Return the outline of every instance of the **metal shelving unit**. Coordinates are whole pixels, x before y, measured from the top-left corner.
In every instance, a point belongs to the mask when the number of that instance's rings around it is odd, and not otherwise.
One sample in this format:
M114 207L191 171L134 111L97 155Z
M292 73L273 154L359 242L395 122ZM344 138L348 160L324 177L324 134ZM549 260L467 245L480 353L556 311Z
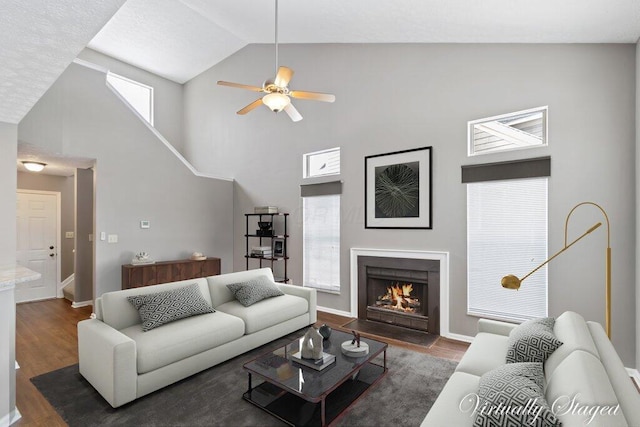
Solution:
M287 269L287 264L289 259L287 247L288 237L289 239L287 221L289 213L278 213L262 214L250 213L245 215L245 249L246 269L249 270L250 260L258 260L260 268L269 266L273 272L276 282L284 283L288 283L289 279ZM272 256L268 257L260 256L255 256L251 254L250 242L256 242L257 239L258 246L264 246L268 243L273 249L273 239L280 238L284 240L284 256ZM272 226L272 235L268 236L264 236L256 233L250 233L250 221L257 229L259 220L261 222L271 222ZM281 271L284 276L277 276ZM275 233L276 230L282 231L282 233ZM280 263L283 267L277 267ZM277 223L273 220L277 218Z

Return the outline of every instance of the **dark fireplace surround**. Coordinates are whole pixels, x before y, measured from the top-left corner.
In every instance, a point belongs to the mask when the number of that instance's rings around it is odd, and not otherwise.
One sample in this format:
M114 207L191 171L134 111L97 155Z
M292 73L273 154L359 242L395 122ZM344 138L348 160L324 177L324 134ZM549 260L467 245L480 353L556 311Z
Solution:
M427 332L431 334L440 335L440 260L365 256L358 256L357 266L358 288L358 319L375 321ZM412 284L411 296L420 302L411 306L411 313L407 313L402 310L385 309L386 305L381 305L379 296L386 292L388 288L397 285L400 289L403 284ZM402 306L408 307L407 303Z

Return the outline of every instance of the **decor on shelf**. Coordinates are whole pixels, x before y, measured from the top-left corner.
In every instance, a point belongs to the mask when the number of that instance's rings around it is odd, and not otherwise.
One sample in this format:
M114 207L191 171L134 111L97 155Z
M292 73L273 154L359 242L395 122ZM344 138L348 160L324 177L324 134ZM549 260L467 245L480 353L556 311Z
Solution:
M301 346L301 356L303 359L322 360L323 356L323 348L322 344L323 338L316 328L310 327L307 331L302 339Z
M278 213L278 207L272 206L257 206L259 207L254 207L254 213L259 214L273 214Z
M288 114L292 121L296 122L302 120L302 117L295 107L291 103L290 97L294 98L327 102L335 102L335 96L331 94L301 91L293 91L288 88L289 82L294 73L292 69L282 66L278 67L278 0L275 0L275 65L276 75L274 80L266 80L261 87L228 82L219 80L216 84L220 85L244 89L266 93L263 97L256 100L238 111L237 114L242 115L246 114L262 104L266 105L271 111L277 113L283 110Z
M375 155L365 157L365 228L432 229L432 223L432 146L414 149Z
M200 260L204 260L207 258L203 253L199 252L193 252L190 259L193 260L199 261Z
M135 265L146 264L152 264L156 262L151 258L149 254L143 251L136 254L132 260L131 264Z
M328 324L323 324L318 330L319 332L322 336L324 340L326 340L330 338L332 332L332 328L327 325Z
M273 257L284 257L286 253L285 248L285 239L283 238L274 238L272 241L272 251Z
M607 246L605 256L605 266L606 270L605 277L605 316L606 320L605 329L608 337L611 338L611 327L610 323L611 317L611 258L610 235L610 224L608 216L604 209L595 202L582 202L573 207L567 216L565 221L564 238L564 247L537 267L520 279L516 276L511 274L504 276L500 282L503 288L519 290L522 281L523 281L559 255L564 252L580 240L601 226L601 221L595 224L572 242L567 245L568 233L568 225L570 217L577 208L584 205L591 205L599 209L605 218L607 225Z
M25 168L29 171L34 172L38 172L42 171L47 164L45 163L33 161L22 161L23 164Z
M250 260L257 260L259 263L259 268L269 266L276 276L275 281L282 283L288 283L288 259L287 250L288 228L287 223L289 213L277 212L275 213L249 213L245 214L245 247L246 269L249 270L250 266ZM279 251L276 256L275 251L282 249L282 255ZM255 228L256 222L258 226L257 231Z

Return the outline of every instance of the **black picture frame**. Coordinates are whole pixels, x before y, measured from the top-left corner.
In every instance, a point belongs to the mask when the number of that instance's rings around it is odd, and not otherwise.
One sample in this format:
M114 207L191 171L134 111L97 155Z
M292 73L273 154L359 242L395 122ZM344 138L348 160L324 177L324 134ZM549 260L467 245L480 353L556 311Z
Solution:
M278 258L285 257L286 255L286 246L285 239L283 238L273 238L272 241L272 257L274 258Z
M365 229L432 229L432 146L373 155L365 157Z

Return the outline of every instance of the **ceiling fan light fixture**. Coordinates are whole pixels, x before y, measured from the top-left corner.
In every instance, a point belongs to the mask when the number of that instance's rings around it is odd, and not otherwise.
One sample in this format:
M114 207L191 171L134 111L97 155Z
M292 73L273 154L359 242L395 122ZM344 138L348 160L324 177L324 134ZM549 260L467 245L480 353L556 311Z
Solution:
M46 163L31 161L22 161L23 164L26 169L32 172L39 172L43 170L46 165Z
M266 95L262 98L263 103L268 107L274 112L279 112L283 110L291 102L289 97L283 94L275 92L277 93L270 93Z

